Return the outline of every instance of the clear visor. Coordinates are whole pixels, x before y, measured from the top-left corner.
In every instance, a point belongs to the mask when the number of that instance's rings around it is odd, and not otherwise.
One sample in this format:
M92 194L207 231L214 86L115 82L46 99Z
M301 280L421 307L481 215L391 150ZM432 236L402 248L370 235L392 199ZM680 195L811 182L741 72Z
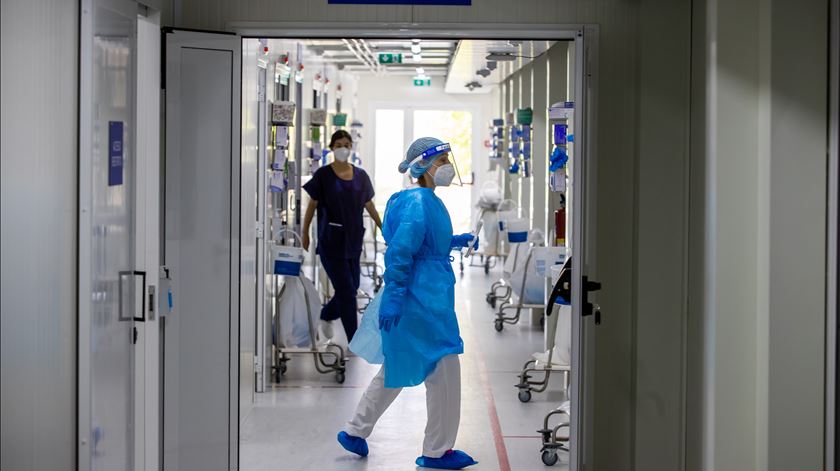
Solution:
M432 167L441 167L447 164L452 164L455 171L455 175L450 186L464 186L457 163L456 159L449 144L442 144L426 151L422 154L412 161L412 165L417 164L426 169L431 177ZM411 183L416 183L416 179L411 178ZM437 169L433 171L438 172Z

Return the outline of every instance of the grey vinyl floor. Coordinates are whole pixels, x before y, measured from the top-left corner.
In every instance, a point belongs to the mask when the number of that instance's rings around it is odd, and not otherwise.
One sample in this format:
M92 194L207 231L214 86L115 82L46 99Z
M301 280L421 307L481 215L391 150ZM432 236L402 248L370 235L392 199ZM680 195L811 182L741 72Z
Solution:
M280 383L271 385L267 391L256 395L256 402L242 419L240 455L241 471L294 470L415 470L414 460L420 454L426 418L425 391L423 386L405 389L381 419L369 440L370 454L365 460L345 452L336 441L335 436L352 414L359 398L379 368L355 357L349 359L346 381L341 385L336 383L333 375L320 375L314 370L312 357L294 357ZM457 448L471 454L479 463L470 470L508 470L567 469L568 454L560 452L560 462L549 468L541 462L541 440L536 431L542 427L544 416L566 399L561 375L552 376L547 392L534 395L530 403L521 403L517 397L517 376L526 360L543 345L543 334L538 325L533 325L525 314L519 324L506 326L503 332L497 333L493 327L493 310L484 300L491 283L501 276L498 268L485 275L482 268L467 267L456 283L456 308L466 353L462 356L462 413ZM458 274L458 262L453 265Z

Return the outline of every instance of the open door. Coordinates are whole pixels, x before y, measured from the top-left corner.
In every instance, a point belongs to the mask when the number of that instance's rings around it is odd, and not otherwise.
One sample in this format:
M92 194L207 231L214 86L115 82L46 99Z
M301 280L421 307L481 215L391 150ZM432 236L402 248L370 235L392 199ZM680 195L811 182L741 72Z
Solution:
M593 301L591 293L600 290L600 283L592 279L595 265L595 221L588 216L593 213L596 190L594 174L595 138L594 134L595 124L592 111L596 106L593 93L596 61L593 56L596 47L597 31L594 27L586 27L576 33L574 44L574 67L575 73L574 92L578 112L574 116L576 133L575 143L579 157L573 167L573 177L572 198L574 205L571 242L572 270L572 366L570 388L570 453L569 470L574 471L591 468L593 456L593 435L592 431L593 407L594 326L601 323L600 309Z
M162 310L163 420L163 467L164 471L213 470L236 469L238 460L238 386L239 286L240 130L241 40L235 34L195 32L165 29L164 93L165 97L164 230L163 271L172 302Z
M79 120L79 165L78 304L79 319L78 436L78 469L137 469L138 418L144 414L134 388L142 381L135 364L136 358L145 354L138 341L139 328L147 317L145 301L148 285L138 219L138 200L144 197L143 181L139 176L136 111L138 3L126 0L87 0L81 2Z

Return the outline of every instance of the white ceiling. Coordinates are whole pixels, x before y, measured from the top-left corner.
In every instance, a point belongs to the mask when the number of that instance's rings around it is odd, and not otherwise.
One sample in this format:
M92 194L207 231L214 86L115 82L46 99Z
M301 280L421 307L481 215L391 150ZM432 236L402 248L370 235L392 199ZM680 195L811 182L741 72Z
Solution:
M428 76L445 76L457 46L457 40L426 40L420 41L421 50L419 62L414 62L411 50L412 40L348 39L312 39L304 41L307 52L306 62L311 64L328 63L342 66L347 72L362 73L383 73L401 75L416 75L416 67L422 67ZM402 54L402 64L378 65L378 57L380 53Z
M303 44L304 62L308 68L329 65L353 74L363 74L368 73L413 76L417 75L417 68L422 67L425 75L432 77L445 77L445 92L456 94L480 94L489 93L493 87L549 49L555 42L551 41L467 40L420 40L421 60L415 63L411 51L412 41L408 39L321 39L289 40L271 39L269 43L270 49L279 53L295 46L299 42ZM509 53L516 56L513 61L497 61L496 68L486 77L479 76L476 71L488 68L487 56L491 53ZM380 53L402 54L403 63L399 64L382 65L377 62ZM482 85L472 89L465 87L469 82Z
M489 93L493 87L546 51L556 42L552 41L519 41L497 40L462 40L459 45L446 80L445 91L449 93L471 93L476 94ZM498 62L495 70L490 71L490 75L486 78L477 74L478 70L487 68L487 56L491 53L501 53L512 53L518 57L514 61ZM472 82L482 85L471 90L466 85Z

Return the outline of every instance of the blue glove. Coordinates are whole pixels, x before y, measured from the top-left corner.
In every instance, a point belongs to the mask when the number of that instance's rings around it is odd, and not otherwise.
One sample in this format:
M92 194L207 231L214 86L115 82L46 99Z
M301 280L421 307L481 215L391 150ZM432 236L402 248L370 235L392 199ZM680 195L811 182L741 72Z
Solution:
M450 249L456 249L465 248L470 246L470 242L475 238L475 249L478 249L478 236L474 236L470 233L466 233L462 234L453 236L450 245Z
M397 315L395 316L389 316L384 318L380 318L380 329L386 332L390 332L392 328L394 328L398 326L401 316Z

